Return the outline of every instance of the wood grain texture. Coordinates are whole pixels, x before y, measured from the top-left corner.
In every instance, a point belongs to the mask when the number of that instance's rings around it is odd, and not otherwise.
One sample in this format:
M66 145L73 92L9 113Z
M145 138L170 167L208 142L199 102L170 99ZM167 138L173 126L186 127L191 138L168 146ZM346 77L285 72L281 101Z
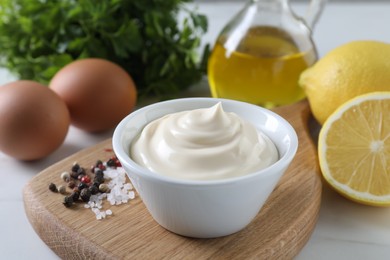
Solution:
M151 217L139 197L126 204L110 207L114 215L98 221L90 209L85 209L81 203L73 209L66 208L62 205L63 195L53 193L47 189L50 182L61 184L60 173L69 169L75 160L88 169L98 159L105 160L114 154L106 149L111 149L111 140L107 140L97 145L81 151L46 169L33 178L24 188L24 201L26 214L36 232L47 245L63 259L254 259L290 259L297 255L309 238L315 226L319 212L321 196L321 182L315 148L309 134L308 121L310 114L308 103L303 101L293 105L274 109L295 127L299 140L298 152L292 163L261 211L248 227L237 233L226 237L211 239L194 239L176 235L159 226Z

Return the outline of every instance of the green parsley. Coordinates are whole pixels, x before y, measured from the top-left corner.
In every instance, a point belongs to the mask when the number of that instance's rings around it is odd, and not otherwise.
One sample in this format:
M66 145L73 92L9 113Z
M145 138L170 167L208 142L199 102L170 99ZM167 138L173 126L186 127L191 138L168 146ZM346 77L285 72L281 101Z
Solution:
M5 67L22 79L28 79L47 84L57 71L67 64L75 60L90 57L96 57L110 60L122 66L135 80L140 96L156 96L162 99L173 97L180 91L199 81L205 72L206 61L209 50L207 45L201 58L199 52L201 38L207 30L207 17L189 9L187 3L192 0L30 0L0 0L0 65ZM179 14L184 14L183 19L179 19Z

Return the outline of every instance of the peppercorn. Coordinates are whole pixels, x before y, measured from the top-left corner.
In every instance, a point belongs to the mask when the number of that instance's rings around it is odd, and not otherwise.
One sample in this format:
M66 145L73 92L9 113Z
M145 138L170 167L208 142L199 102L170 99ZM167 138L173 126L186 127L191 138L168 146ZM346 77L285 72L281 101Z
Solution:
M91 196L91 191L87 188L85 188L81 190L80 197L84 202L88 202Z
M73 201L75 202L79 199L80 193L79 191L73 191L70 196L71 196Z
M78 180L81 181L81 179L85 176L87 176L85 174L82 174L78 175Z
M80 165L76 162L74 162L71 169L72 172L77 172L80 167Z
M95 178L98 177L102 177L103 178L104 177L104 173L101 169L97 169L97 171L95 173Z
M105 193L109 191L109 186L106 184L103 183L99 185L99 190L100 192Z
M62 185L61 184L58 188L59 193L64 194L66 193L66 187Z
M91 178L88 176L86 175L81 178L81 182L86 183L87 184L91 182Z
M99 184L99 185L103 183L104 183L104 178L102 177L95 177L94 180L94 182Z
M76 185L77 184L73 181L69 181L68 183L68 187L71 189L73 189Z
M95 168L98 168L102 170L105 170L106 168L101 160L97 160L95 166Z
M66 171L61 174L61 179L66 182L69 182L70 180L70 173Z
M104 182L104 175L103 171L99 170L97 171L96 171L94 179L94 182L96 182L100 184Z
M72 171L70 174L70 175L73 179L77 180L79 175L77 172Z
M79 164L75 162L72 167L71 170L71 174L70 174L72 178L77 179L78 179L79 175L81 174L85 174L85 169L79 165Z
M122 166L119 160L117 159L115 160L116 164L116 167L122 167Z
M94 187L99 188L99 186L101 183L94 181L91 186L96 186Z
M77 172L80 176L82 174L86 174L85 169L83 167L79 167L77 171Z
M50 183L49 186L49 190L51 190L53 192L58 192L58 190L55 184L54 183Z
M102 170L106 170L106 168L102 163L101 166L100 164L98 168Z
M114 156L109 159L110 162L110 160L114 162L113 163L109 163L113 165L112 167L121 167L121 163L120 162L116 156ZM107 164L108 166L108 161Z
M89 187L89 189L92 195L94 195L98 193L99 191L99 190L98 186L92 185Z
M88 185L85 183L81 182L78 184L78 188L80 191L84 189L84 188L88 188Z
M71 207L74 202L73 197L72 195L68 195L70 196L65 196L64 199L63 203L65 207L69 208L70 207Z
M107 166L111 167L115 167L116 165L116 163L114 159L110 158L106 163Z
M101 160L97 160L95 164L95 167L98 168L100 164L101 166L103 163Z

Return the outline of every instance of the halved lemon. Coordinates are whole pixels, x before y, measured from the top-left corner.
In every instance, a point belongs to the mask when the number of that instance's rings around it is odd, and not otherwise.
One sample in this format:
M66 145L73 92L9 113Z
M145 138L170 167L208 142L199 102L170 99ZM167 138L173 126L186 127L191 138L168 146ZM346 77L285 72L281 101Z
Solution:
M320 166L324 179L337 191L348 198L360 203L376 206L390 206L390 92L375 92L359 96L348 101L339 107L325 122L320 132L318 149Z

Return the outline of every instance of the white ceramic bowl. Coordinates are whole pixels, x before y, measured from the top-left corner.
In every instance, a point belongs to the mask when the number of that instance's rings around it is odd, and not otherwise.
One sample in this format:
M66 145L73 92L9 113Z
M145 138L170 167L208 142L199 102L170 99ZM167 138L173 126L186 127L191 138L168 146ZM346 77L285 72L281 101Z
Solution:
M274 113L261 107L238 101L212 98L185 98L156 103L137 110L123 119L116 128L113 137L113 149L154 220L167 229L178 234L191 237L206 238L224 236L237 232L246 227L257 215L295 155L298 144L297 136L293 128L286 120ZM222 102L223 109L228 112L233 112L251 123L257 128L263 131L275 144L279 153L279 160L274 164L262 170L243 176L220 180L204 181L195 181L178 179L154 173L145 168L138 165L129 157L129 148L132 141L148 123L167 114L187 110L211 107L218 102Z

